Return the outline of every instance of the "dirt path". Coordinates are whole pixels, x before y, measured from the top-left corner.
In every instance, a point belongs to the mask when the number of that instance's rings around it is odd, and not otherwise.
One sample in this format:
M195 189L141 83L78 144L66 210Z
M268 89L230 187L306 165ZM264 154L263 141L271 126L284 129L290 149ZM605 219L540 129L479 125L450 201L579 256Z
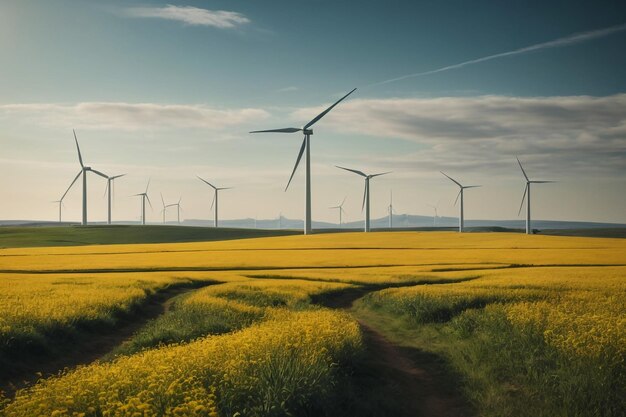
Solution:
M131 339L134 334L148 322L171 310L176 296L198 289L202 286L176 287L161 291L149 297L147 301L136 314L121 319L115 326L101 330L87 330L75 340L64 340L59 343L64 344L62 351L51 357L51 355L35 357L27 363L22 363L6 380L0 381L0 390L9 398L13 397L16 390L29 386L39 379L58 374L62 370L89 364L104 357L126 341ZM214 283L207 283L201 286L210 285Z
M372 368L380 373L380 384L387 386L380 388L387 391L401 402L400 409L401 414L396 414L396 417L468 417L472 415L466 403L461 396L448 386L450 379L445 377L444 365L441 359L430 353L396 345L390 341L382 334L362 320L358 320L361 328ZM322 299L315 300L320 304L330 308L349 310L355 301L376 289L360 288L355 288L329 295Z

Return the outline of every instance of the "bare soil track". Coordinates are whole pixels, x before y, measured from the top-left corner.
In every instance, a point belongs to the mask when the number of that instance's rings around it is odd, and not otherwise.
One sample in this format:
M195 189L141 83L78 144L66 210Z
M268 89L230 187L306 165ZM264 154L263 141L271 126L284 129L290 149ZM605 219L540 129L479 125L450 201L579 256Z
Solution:
M5 380L0 380L0 389L7 397L12 397L17 390L31 385L41 378L57 374L65 369L72 368L91 363L104 357L130 338L149 321L154 319L170 310L174 298L182 294L213 283L202 283L201 285L172 287L156 293L148 298L146 302L140 306L137 312L126 317L121 318L115 326L98 329L89 329L74 338L59 341L63 351L28 358L18 364L14 369L10 369Z
M368 364L379 377L380 389L392 397L383 400L400 402L395 417L469 417L474 415L456 387L450 387L450 378L443 359L431 353L412 348L399 346L388 340L385 336L363 321L358 320L363 333L369 360ZM360 287L333 293L315 300L319 304L329 308L349 310L355 301L378 288Z

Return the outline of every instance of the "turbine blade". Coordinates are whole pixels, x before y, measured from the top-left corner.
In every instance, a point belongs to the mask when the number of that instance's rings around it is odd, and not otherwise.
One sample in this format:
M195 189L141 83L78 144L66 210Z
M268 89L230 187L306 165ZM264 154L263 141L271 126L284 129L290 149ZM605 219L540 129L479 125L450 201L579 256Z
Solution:
M124 176L128 174L121 174L119 175L118 175L111 177L111 180L113 180Z
M109 179L109 177L101 172L93 169L91 169L91 171L100 176L104 178Z
M214 189L218 189L217 188L207 181L202 178L198 176L196 177Z
M454 205L455 207L457 203L462 191L460 189L459 193L458 193L454 203Z
M367 189L364 185L364 190L362 206L362 212L363 210L365 205L366 197L366 193Z
M81 170L76 176L67 189L61 198L61 202L65 197L66 195L74 184L78 179L82 173L83 171Z
M214 208L213 207L215 202L215 200L217 196L217 190L214 194L214 199L213 197L212 203L210 209L210 210Z
M149 178L146 188L145 193L147 195L148 190L151 180L151 178Z
M391 173L393 172L391 171L387 172L380 173L374 174L373 174L369 176L371 178L384 175Z
M337 105L351 94L357 89L355 88L338 100L333 104L305 125L303 129L307 129L313 125L323 117L329 112Z
M267 130L262 130L252 131L248 133L293 133L303 130L300 128L296 128L290 127L292 128L271 129Z
M523 174L527 181L529 181L529 179L525 171L522 166L521 162L520 162L519 158L516 157L518 163L523 173Z
M347 196L345 196L342 202L339 206L340 207L342 207L346 200Z
M80 165L84 168L84 166L83 162L82 157L77 139L77 137L74 129L73 128L73 132L75 140L75 141L77 148Z
M463 186L462 188L466 189L471 188L475 188L482 187L482 185L474 185L470 186Z
M442 174L452 181L460 187L463 187L460 183L452 178L443 172L441 171L440 170L441 174Z
M521 202L520 207L518 211L518 217L521 212L522 207L525 200L527 191L529 186L530 185L526 184L526 188L525 186L523 197Z
M217 188L217 190L225 190L232 189L235 187L220 187L222 188Z
M365 177L367 177L368 176L364 173L360 171L352 169L339 166L335 166L338 168L355 173L358 175Z
M165 204L164 199L162 193L160 193L161 198L163 207L165 207Z
M558 181L545 181L535 180L533 181L528 181L531 183L554 183Z
M148 193L144 194L149 204L151 209L153 209L151 202L148 195L146 194Z
M109 187L110 181L107 181L107 184L104 191L103 196L103 197L106 196L107 191Z
M287 185L285 189L286 192L288 188L297 169L300 161L304 152L306 145L306 136L302 143L302 145L300 149L298 157L291 175Z

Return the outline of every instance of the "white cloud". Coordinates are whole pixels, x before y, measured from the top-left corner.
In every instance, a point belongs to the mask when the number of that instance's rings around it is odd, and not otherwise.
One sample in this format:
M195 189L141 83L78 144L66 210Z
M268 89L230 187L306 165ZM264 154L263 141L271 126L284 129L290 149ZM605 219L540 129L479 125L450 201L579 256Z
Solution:
M237 12L218 10L216 11L188 6L182 6L168 5L163 7L137 7L126 9L126 15L131 17L142 18L156 18L176 21L195 26L209 26L224 29L230 29L235 28L250 22L248 18L242 14Z
M425 149L388 159L407 167L419 165L423 168L459 168L483 170L509 164L516 154L527 160L531 160L551 172L562 172L570 170L582 170L586 172L623 172L626 168L626 93L604 97L581 96L524 98L500 96L458 97L415 99L355 99L344 103L326 117L323 122L338 132L418 142ZM293 115L297 120L307 120L326 106L296 110Z
M87 129L132 130L155 129L182 129L193 128L198 129L221 130L228 127L241 125L266 119L270 115L264 110L252 108L230 109L220 109L199 105L187 105L173 104L169 105L149 103L91 102L69 104L46 103L40 104L18 104L0 105L0 118L4 117L21 118L27 122L41 125L68 128L73 127Z
M282 88L281 88L276 91L280 93L289 92L294 92L299 90L299 88L294 86L290 86Z

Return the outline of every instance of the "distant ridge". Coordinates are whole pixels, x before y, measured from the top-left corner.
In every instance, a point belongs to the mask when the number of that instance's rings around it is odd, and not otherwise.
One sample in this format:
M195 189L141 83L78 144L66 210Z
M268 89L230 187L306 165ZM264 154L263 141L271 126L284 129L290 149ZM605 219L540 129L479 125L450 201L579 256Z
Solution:
M259 229L275 230L280 229L303 229L303 220L283 217L279 219L256 219L251 218L227 220L220 220L220 226L228 228ZM453 228L458 227L458 217L440 217L434 222L432 216L400 214L393 217L394 229L433 228ZM617 223L549 220L533 220L533 228L539 230L580 229L619 228L626 228L626 224ZM525 229L525 220L465 220L465 226L472 228L492 228ZM76 225L81 222L66 222L23 220L0 220L0 226L65 226ZM185 219L179 226L213 227L213 219ZM388 216L370 220L373 229L388 229ZM339 225L336 223L313 221L313 229L339 229ZM341 228L348 229L362 229L364 225L363 219L342 224ZM114 223L120 225L127 225L140 224L136 221L122 221ZM89 224L96 225L104 225L104 221ZM177 222L168 222L167 225L177 225ZM155 226L162 223L149 223Z

